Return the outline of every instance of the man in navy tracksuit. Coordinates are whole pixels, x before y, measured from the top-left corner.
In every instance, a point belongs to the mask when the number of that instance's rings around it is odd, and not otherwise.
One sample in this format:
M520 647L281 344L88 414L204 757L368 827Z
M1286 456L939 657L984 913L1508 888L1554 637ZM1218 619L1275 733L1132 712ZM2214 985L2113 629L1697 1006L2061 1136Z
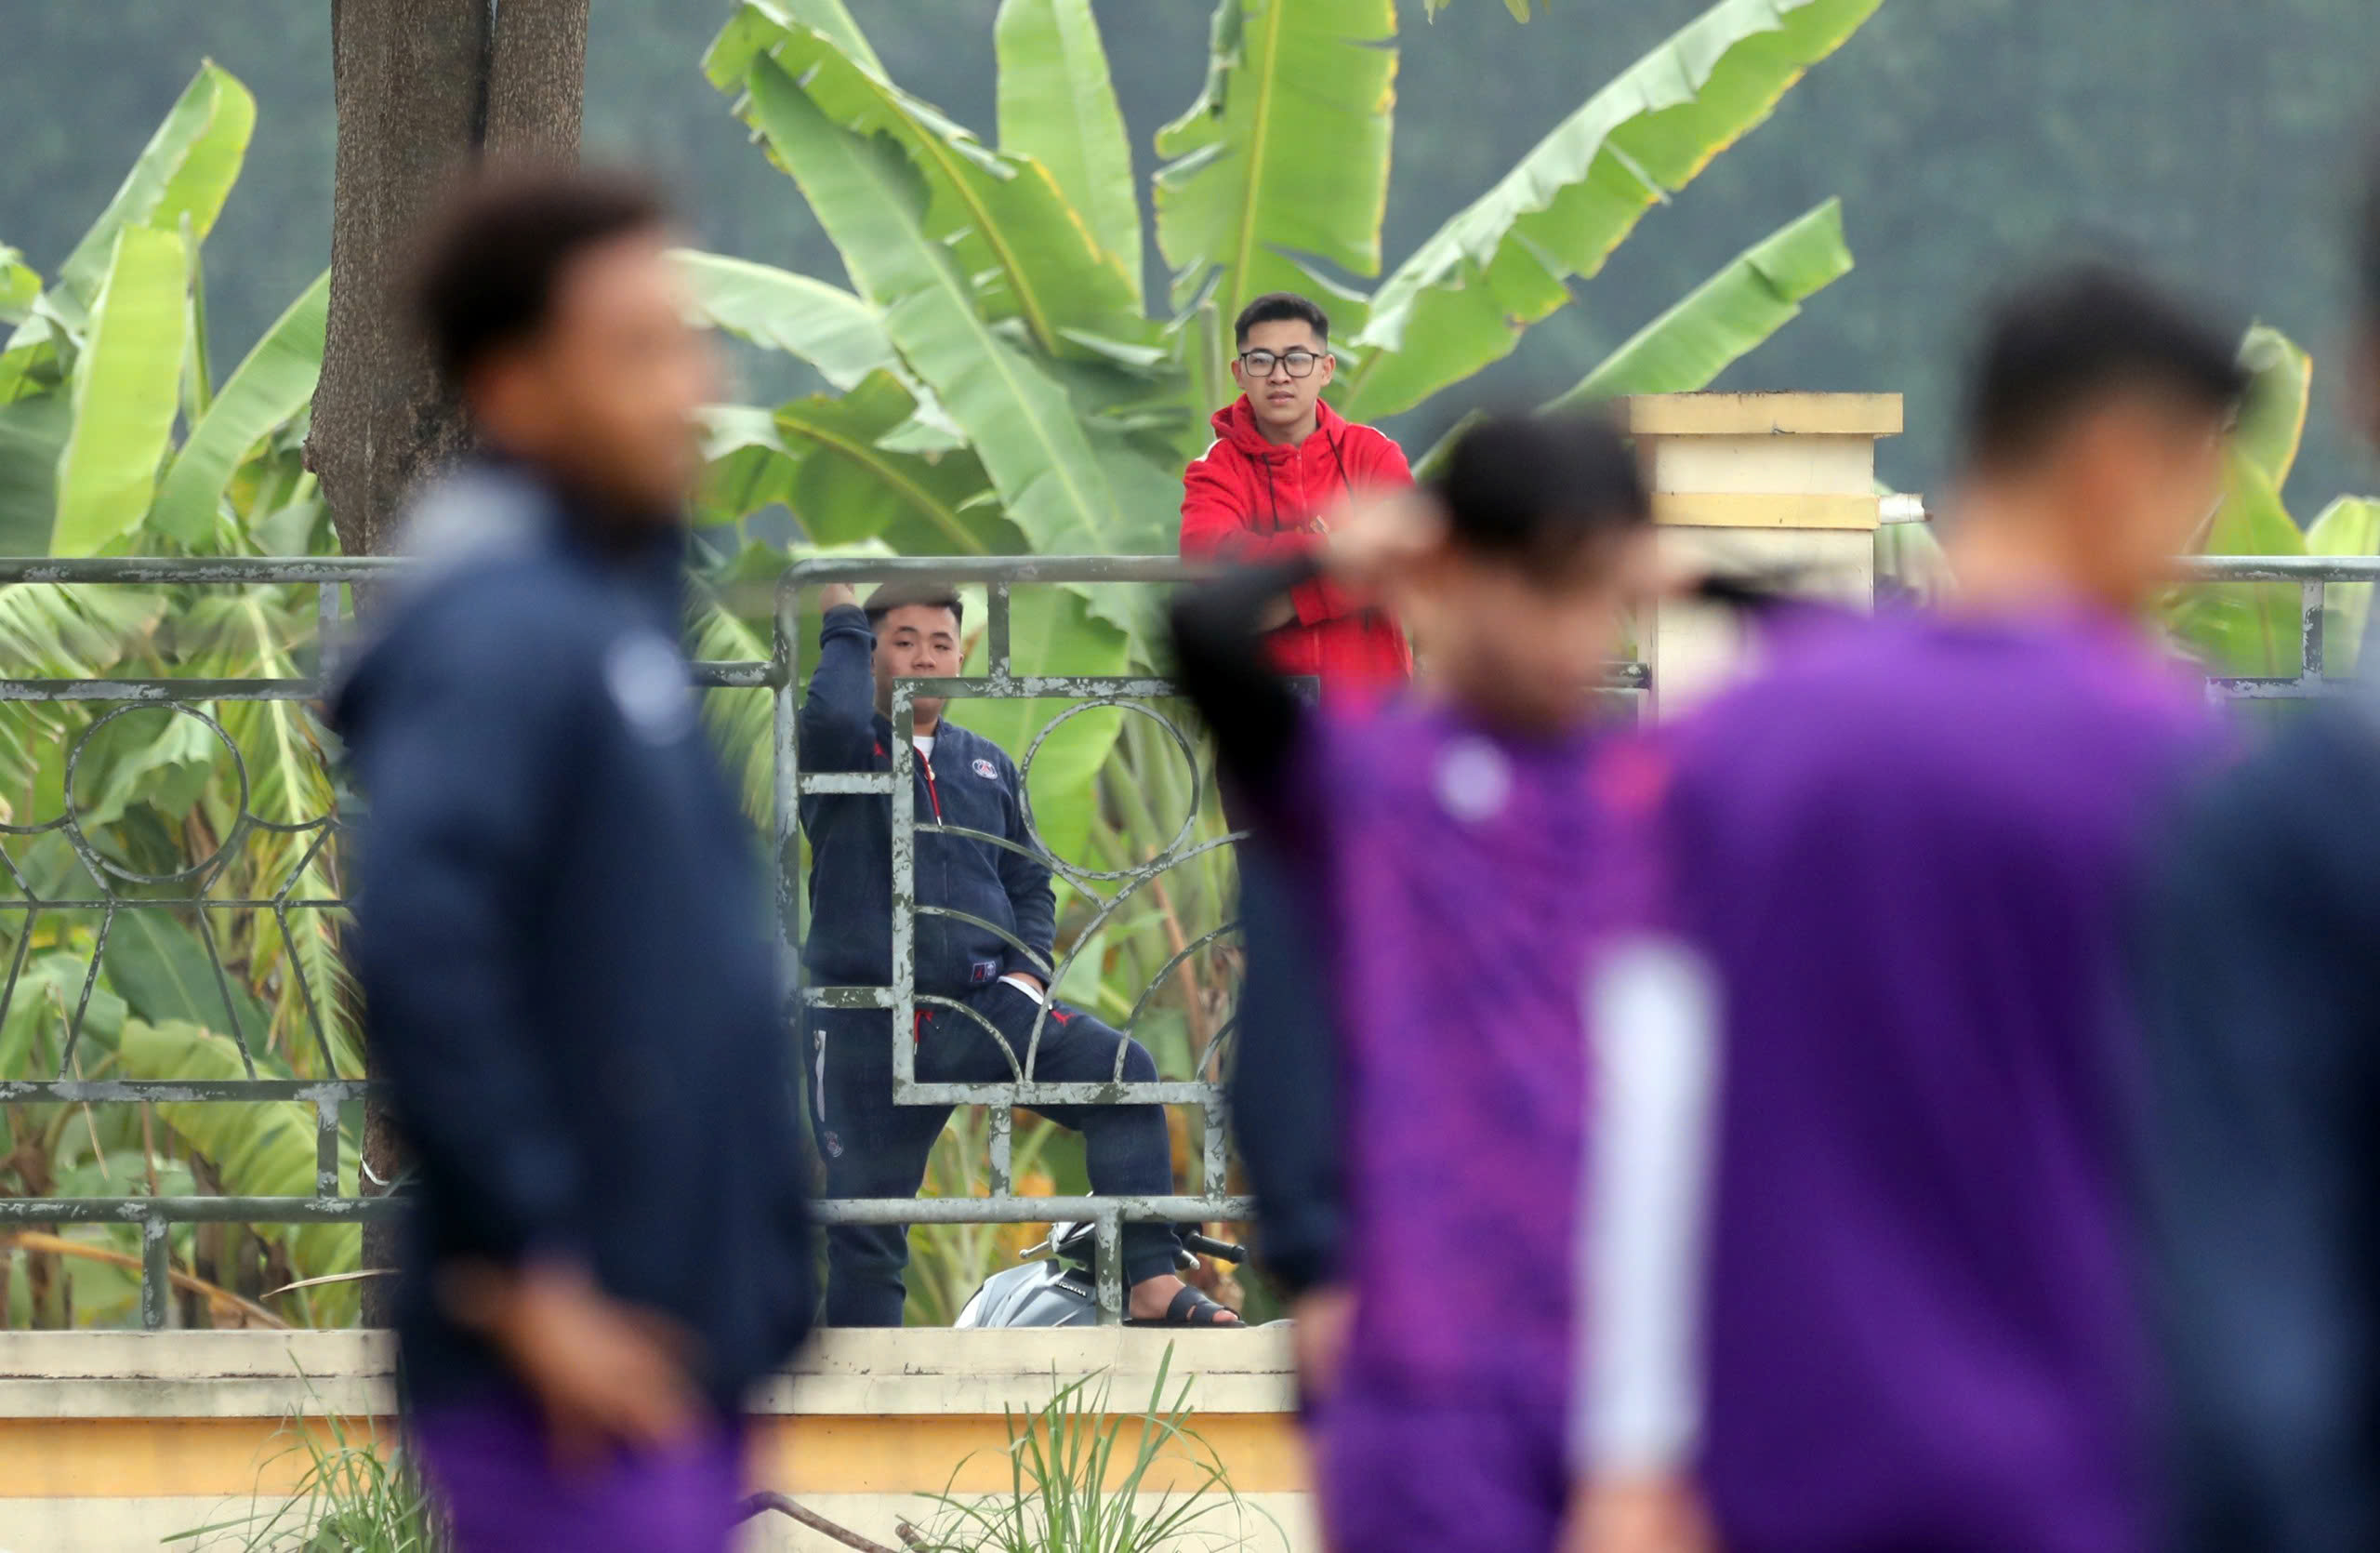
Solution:
M1048 1000L1056 911L1051 874L1027 832L1019 770L1000 747L944 719L940 697L914 698L916 751L916 1076L919 1082L998 1082L1025 1073L1039 1082L1155 1082L1157 1068L1144 1048L1086 1014ZM799 723L802 769L813 772L889 771L894 737L888 715L892 679L955 676L960 669L961 602L945 585L879 588L862 609L847 585L826 587L820 652ZM909 1197L917 1193L949 1106L893 1104L890 1015L879 1009L813 1010L815 1063L813 1121L830 1197ZM892 984L891 800L876 793L805 796L800 813L813 848L806 969L813 986ZM1101 1195L1162 1195L1173 1190L1169 1134L1160 1106L1038 1107L1051 1119L1083 1135L1091 1189ZM835 1226L830 1230L826 1324L889 1327L902 1322L907 1243L905 1226ZM1175 1276L1176 1237L1164 1224L1126 1224L1121 1247L1131 1319L1178 1324L1228 1324L1233 1316Z
M416 566L378 602L374 635L337 693L334 716L369 808L358 829L352 960L365 999L374 1076L388 1086L415 1175L396 1307L409 1449L424 1466L457 1553L725 1553L743 1501L745 1393L789 1356L810 1325L815 1294L798 1132L798 1060L785 1029L757 840L704 732L681 647L684 502L701 468L698 409L716 396L704 342L688 328L668 223L651 193L616 177L528 168L471 187L437 229L421 265L418 320L485 451L416 500L408 524Z

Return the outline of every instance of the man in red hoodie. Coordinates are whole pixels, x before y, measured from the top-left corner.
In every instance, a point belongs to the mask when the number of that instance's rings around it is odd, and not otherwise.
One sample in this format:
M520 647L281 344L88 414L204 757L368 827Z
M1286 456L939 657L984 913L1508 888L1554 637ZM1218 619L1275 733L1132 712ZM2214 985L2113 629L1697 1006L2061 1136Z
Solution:
M1325 312L1303 296L1283 292L1252 300L1235 321L1236 354L1231 372L1243 395L1211 418L1217 439L1185 471L1180 550L1183 557L1269 562L1289 559L1320 545L1324 512L1350 489L1408 485L1412 477L1396 443L1372 428L1348 423L1320 399L1335 370ZM1412 657L1403 629L1390 615L1326 577L1298 587L1270 638L1274 664L1283 674L1318 678L1328 694L1378 694L1401 684L1411 675Z

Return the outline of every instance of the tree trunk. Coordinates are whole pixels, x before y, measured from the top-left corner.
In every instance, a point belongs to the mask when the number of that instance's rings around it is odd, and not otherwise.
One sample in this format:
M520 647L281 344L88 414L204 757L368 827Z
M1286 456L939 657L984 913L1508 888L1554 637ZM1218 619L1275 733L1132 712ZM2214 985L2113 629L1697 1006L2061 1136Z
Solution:
M501 0L496 8L485 116L485 143L490 153L575 160L580 140L589 0Z
M337 141L330 289L325 352L306 449L346 554L385 553L403 496L418 478L463 452L468 433L458 403L438 387L430 361L404 315L401 287L414 243L444 188L487 149L565 158L575 156L580 128L588 0L332 0L332 33ZM363 1154L373 1176L393 1181L399 1166L395 1129L379 1102L366 1102ZM391 1268L399 1255L392 1228L376 1222L364 1229L363 1266ZM364 1282L361 1315L365 1325L389 1324L390 1280L376 1277Z
M331 285L324 371L315 395L307 450L347 554L377 553L388 548L390 524L403 492L423 470L459 452L464 437L458 407L438 390L427 358L403 318L400 289L411 246L443 186L473 159L481 142L486 94L489 23L485 0L332 0L333 73L337 121Z

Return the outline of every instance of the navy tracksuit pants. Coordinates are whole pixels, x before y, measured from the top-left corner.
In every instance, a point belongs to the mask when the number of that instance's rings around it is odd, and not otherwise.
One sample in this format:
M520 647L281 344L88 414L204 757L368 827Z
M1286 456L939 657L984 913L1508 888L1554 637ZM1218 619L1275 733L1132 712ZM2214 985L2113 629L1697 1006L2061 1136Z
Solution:
M889 1011L813 1009L813 1122L830 1199L915 1197L951 1107L893 1104ZM955 1009L920 1003L915 1074L922 1082L998 1082L1015 1076L1006 1046L1022 1068L1039 1004L1015 986L997 981L971 992L963 1001L999 1031L998 1042L976 1020ZM1084 1136L1091 1189L1099 1195L1164 1195L1173 1190L1170 1136L1162 1107L1153 1105L1036 1107L1041 1115ZM830 1326L898 1326L903 1319L908 1227L831 1225L826 1229L828 1273L824 1323ZM1119 1077L1146 1083L1158 1078L1154 1060L1143 1046L1078 1009L1053 1003L1040 1031L1030 1077L1043 1082L1102 1082ZM1126 1223L1121 1232L1125 1286L1174 1269L1178 1241L1168 1225Z

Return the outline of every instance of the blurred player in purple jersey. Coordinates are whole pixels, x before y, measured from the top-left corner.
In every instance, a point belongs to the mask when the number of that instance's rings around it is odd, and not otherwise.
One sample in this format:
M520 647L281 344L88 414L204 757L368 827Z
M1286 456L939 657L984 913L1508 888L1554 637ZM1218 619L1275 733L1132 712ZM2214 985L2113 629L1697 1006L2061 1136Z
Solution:
M1649 503L1632 451L1605 421L1509 417L1467 431L1429 487L1342 510L1321 551L1183 594L1174 612L1180 678L1215 733L1223 772L1313 922L1338 1041L1337 1137L1301 1123L1301 1096L1239 1090L1241 1134L1271 1137L1274 1158L1339 1149L1344 1205L1335 1275L1351 1293L1355 1315L1341 1354L1309 1354L1308 1398L1319 1415L1324 1516L1337 1548L1527 1553L1552 1546L1569 1489L1564 1441L1571 1312L1569 1228L1583 1106L1580 987L1601 957L1639 926L1649 896L1639 762L1595 713L1600 668L1615 648L1621 608L1649 571ZM1431 646L1431 696L1373 710L1302 706L1268 665L1261 627L1279 597L1322 574L1391 604Z
M2010 292L1990 314L1970 383L1964 477L1947 524L1961 594L1938 615L1808 615L1775 623L1765 668L1669 732L1666 827L1679 928L1707 960L1724 1014L1704 1261L1660 1254L1603 1263L1606 1279L1677 1278L1668 1302L1702 1307L1699 1387L1672 1376L1670 1394L1699 1397L1700 1421L1673 1401L1669 1451L1605 1466L1609 1513L1587 1518L1578 1544L1604 1553L1690 1546L1699 1533L1670 1506L1688 1472L1728 1553L2144 1553L2155 1544L2147 1331L2136 1283L2126 1113L2138 1051L2124 976L2124 918L2154 817L2216 738L2200 690L2163 659L2141 617L2222 493L2225 432L2245 386L2228 336L2136 278L2091 266L2053 272ZM1620 1308L1661 1306L1659 1292L1611 1290ZM1629 1194L1606 1177L1605 1215Z

